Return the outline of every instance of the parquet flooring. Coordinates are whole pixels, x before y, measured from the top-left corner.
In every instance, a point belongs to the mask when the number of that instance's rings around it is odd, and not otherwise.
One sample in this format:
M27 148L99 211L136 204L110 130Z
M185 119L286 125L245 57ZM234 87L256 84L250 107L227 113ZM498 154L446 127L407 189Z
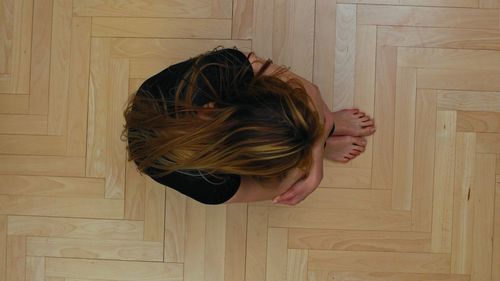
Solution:
M500 281L500 0L491 0L43 0L0 0L0 281L99 281L138 280L235 281L239 280L338 281ZM220 45L255 51L260 57L268 57L318 84L325 100L334 110L356 106L371 114L377 122L377 133L369 139L368 151L347 165L325 162L325 175L321 187L295 207L274 205L268 202L205 206L139 175L132 164L126 162L125 145L120 139L125 99L148 77L169 65Z

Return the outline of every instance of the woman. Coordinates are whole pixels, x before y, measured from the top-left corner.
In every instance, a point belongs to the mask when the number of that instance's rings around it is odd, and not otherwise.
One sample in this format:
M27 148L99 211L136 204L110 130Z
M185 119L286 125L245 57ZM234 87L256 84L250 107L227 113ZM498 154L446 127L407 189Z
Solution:
M347 162L364 151L366 140L361 137L374 133L373 120L357 110L348 110L332 113L324 103L316 86L286 69L273 65L270 60L264 61L252 53L246 54L235 49L217 49L171 66L146 80L135 94L131 96L124 114L126 121L123 135L128 142L129 161L134 160L140 171L150 176L156 181L172 188L202 203L213 204L260 201L274 198L273 202L291 205L299 203L318 186L323 176L323 157L336 161Z

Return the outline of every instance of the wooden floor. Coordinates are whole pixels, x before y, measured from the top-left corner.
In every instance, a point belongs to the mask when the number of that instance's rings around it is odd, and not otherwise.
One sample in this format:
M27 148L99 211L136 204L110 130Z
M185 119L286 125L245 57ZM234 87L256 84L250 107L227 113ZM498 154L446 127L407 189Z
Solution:
M427 280L500 281L500 0L336 0L210 0L0 0L0 281L110 281L114 280L259 281L422 281ZM333 110L356 106L374 116L378 128L363 156L346 165L325 162L325 176L320 188L298 206L276 206L268 202L211 206L205 206L140 176L133 165L126 162L125 145L120 139L125 99L148 77L169 65L220 45L254 51L261 57L270 57L316 83Z

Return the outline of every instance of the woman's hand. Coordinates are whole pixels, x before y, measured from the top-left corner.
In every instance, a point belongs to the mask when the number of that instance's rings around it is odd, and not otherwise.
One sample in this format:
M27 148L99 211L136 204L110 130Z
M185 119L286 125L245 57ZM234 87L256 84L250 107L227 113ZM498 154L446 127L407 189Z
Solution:
M323 142L317 142L313 148L313 163L310 171L308 175L299 180L294 184L286 191L280 195L274 198L273 203L279 203L289 205L296 205L302 201L318 187L323 177L323 155L324 151Z
M333 121L331 111L323 101L323 105L317 107L323 109L325 123L322 137L314 144L312 151L313 163L311 167L310 173L295 183L286 191L280 195L274 198L273 203L279 203L289 205L295 205L301 202L315 190L319 185L323 177L323 166L324 144L333 126Z

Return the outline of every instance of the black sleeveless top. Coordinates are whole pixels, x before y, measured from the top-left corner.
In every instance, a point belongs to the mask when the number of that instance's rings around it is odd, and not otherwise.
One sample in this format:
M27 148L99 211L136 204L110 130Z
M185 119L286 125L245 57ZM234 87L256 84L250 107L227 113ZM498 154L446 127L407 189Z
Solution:
M220 204L225 202L231 198L238 190L241 180L240 175L226 174L216 174L215 176L207 175L200 171L195 170L185 171L177 171L162 177L156 177L150 176L162 171L150 166L145 172L154 180L202 203L207 204ZM254 74L250 63L245 55L235 48L233 49L221 49L210 52L202 61L203 64L215 62L220 63L227 63L232 69L224 69L215 65L211 65L203 69L203 73L211 83L214 88L224 95L225 89L230 81L238 84L235 86L243 88L252 80ZM167 100L169 105L173 104L177 87L187 70L191 68L196 58L194 58L172 65L148 79L142 84L137 93L138 95L143 90L150 92L155 98ZM209 91L202 81L196 81L197 93L193 99L193 104L201 106L211 102ZM235 73L240 73L237 78Z

